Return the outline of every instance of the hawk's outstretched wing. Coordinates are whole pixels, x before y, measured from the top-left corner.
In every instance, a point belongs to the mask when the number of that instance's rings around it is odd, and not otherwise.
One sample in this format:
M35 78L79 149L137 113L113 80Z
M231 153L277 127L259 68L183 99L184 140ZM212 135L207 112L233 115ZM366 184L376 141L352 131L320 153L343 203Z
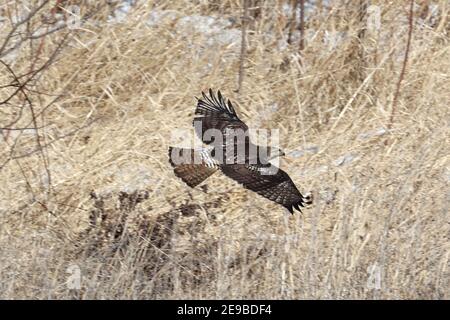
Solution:
M173 147L169 146L169 161L173 168L175 175L183 180L188 186L195 187L214 173L219 169L218 165L214 161L207 152L202 152L198 150L183 148Z
M293 207L301 212L300 206L302 207L309 202L298 190L293 182L287 173L269 163L270 164L265 165L237 164L225 165L221 168L224 174L245 186L244 187L253 191L268 199L284 206L293 214Z
M198 99L195 115L193 123L197 134L205 144L210 144L214 142L209 139L205 139L203 135L208 129L215 129L220 131L225 142L227 135L233 134L234 130L239 130L242 132L247 132L248 126L239 119L230 101L231 100L226 101L219 90L216 97L211 89L209 89L209 97L202 91L202 98Z

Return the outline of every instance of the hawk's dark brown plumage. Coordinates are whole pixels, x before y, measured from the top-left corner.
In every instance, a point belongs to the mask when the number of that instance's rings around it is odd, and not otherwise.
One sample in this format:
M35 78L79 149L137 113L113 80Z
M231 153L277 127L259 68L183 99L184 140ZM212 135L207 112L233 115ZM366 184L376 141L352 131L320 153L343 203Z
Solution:
M194 124L197 134L204 143L214 147L210 149L204 149L200 151L171 147L169 149L170 162L174 168L175 174L191 187L198 185L216 171L221 170L224 174L251 190L270 200L282 205L292 213L294 208L300 210L309 200L302 196L287 173L269 163L267 158L261 157L258 151L256 158L252 158L248 150L252 148L266 148L253 145L248 138L248 128L246 124L239 119L231 102L226 100L218 90L217 97L210 88L208 96L202 92L202 98L198 100L197 107L195 111ZM243 135L247 135L242 139L233 140L233 150L237 150L238 144L245 144L246 152L244 162L238 162L235 152L230 155L227 151L231 146L227 144L227 137L231 135ZM224 139L219 142L204 136L203 133L212 129L216 130L222 134ZM218 149L222 149L228 161L215 155ZM182 163L173 162L175 155L184 159ZM193 163L196 155L199 161Z

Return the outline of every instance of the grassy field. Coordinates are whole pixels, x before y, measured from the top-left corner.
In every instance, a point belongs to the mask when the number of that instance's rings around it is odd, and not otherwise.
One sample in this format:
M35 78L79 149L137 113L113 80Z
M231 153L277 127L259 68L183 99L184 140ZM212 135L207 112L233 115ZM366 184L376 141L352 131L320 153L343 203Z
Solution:
M449 4L445 1L416 1L410 30L410 1L371 1L373 6L362 13L355 1L316 1L316 5L306 4L304 31L299 28L299 15L293 18L289 1L250 1L246 25L246 54L241 57L242 11L241 1L139 1L125 14L127 7L97 7L80 1L60 1L62 6L72 5L74 16L53 6L55 1L46 4L23 24L18 12L29 12L4 0L0 5L0 182L0 298L51 299L245 299L449 299L450 205L450 97ZM288 154L280 163L303 193L312 192L315 202L301 214L290 215L285 209L245 189L218 173L201 186L191 190L173 174L167 152L175 130L191 128L196 96L209 88L217 89L234 102L239 116L252 128L278 129L281 146ZM69 28L56 20L89 16ZM38 37L30 31L49 32L58 26L62 28ZM242 90L237 91L242 61ZM304 48L300 51L300 36L304 37ZM30 1L35 8L41 1Z

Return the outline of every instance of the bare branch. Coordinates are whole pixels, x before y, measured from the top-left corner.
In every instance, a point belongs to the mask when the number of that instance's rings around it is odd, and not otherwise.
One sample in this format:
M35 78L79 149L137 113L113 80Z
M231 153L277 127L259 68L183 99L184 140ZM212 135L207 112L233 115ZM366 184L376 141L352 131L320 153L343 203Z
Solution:
M287 43L290 44L292 43L292 35L296 27L296 23L298 3L299 2L298 0L294 0L293 3L294 4L290 21Z
M401 84L404 78L406 70L410 48L411 41L413 29L413 16L414 0L410 0L409 21L409 26L407 42L402 68L396 88L396 92L395 92L392 105L390 118L388 124L388 129L391 129L396 111L398 99L400 92Z
M248 19L248 5L249 7L248 1L250 0L243 0L244 9L243 7L242 27L241 50L240 53L240 63L239 70L238 87L237 92L242 94L242 87L244 75L244 62L246 54L246 32Z
M300 0L300 41L300 49L299 47L300 52L304 50L305 29L305 13L304 15L305 7L305 0Z
M39 11L48 3L49 3L49 0L45 0L39 5L30 11L28 15L20 21L18 22L14 25L13 26L8 34L5 38L4 42L0 48L0 57L5 56L4 51L9 42L12 38L15 32L18 28L20 26L24 24L24 23L28 23L36 14Z

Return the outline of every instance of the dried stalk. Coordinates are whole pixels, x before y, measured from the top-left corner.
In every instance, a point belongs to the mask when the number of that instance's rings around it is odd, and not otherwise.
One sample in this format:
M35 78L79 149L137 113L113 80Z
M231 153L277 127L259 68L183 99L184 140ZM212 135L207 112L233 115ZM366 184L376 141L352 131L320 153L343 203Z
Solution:
M304 50L305 28L305 16L304 12L305 8L305 0L300 0L300 46L299 48L300 52Z
M242 93L242 87L244 76L244 62L246 55L246 33L248 18L248 0L243 0L243 6L242 27L241 47L240 56L240 62L238 80L238 87L237 91L238 93Z
M397 107L398 99L400 92L401 84L404 78L409 55L410 48L413 29L413 13L414 1L410 0L409 21L409 26L407 42L402 68L396 88L396 91L394 96L392 105L390 118L388 124L388 129L391 129L396 111Z

